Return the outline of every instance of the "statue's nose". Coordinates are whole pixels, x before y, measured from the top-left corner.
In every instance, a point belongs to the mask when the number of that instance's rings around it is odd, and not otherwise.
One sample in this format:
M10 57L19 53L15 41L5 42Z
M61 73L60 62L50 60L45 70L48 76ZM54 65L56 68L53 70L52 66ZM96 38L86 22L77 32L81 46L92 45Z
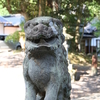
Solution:
M38 27L38 31L43 31L44 30L44 26L41 24L39 24Z

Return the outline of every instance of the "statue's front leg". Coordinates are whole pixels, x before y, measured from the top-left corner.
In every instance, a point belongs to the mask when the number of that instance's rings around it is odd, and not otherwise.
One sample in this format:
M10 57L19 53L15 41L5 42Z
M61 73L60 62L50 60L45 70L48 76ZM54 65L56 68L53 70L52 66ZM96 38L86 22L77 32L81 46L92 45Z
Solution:
M26 91L25 96L25 100L36 100L36 92L35 87L31 80L30 79L29 75L28 74L28 66L29 68L28 63L28 59L26 55L26 58L24 60L23 72L25 83Z
M31 81L29 80L25 80L26 91L25 96L25 100L36 100L36 93L35 88Z
M44 100L57 100L57 97L59 89L59 85L55 83L53 83L49 84L49 85L46 89L46 95Z

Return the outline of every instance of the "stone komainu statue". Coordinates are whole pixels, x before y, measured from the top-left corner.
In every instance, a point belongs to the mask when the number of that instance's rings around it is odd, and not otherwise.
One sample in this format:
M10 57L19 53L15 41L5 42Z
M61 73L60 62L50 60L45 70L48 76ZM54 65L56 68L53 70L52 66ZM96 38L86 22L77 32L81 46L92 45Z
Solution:
M26 55L23 64L23 72L25 81L26 89L26 93L25 100L70 100L70 96L71 84L70 76L68 72L68 67L67 69L68 64L66 58L66 52L64 46L62 45L64 41L64 37L62 33L62 24L60 20L51 17L47 17L43 16L45 17L38 17L28 21L29 22L26 22L24 27L25 31L26 41L25 45L26 51Z

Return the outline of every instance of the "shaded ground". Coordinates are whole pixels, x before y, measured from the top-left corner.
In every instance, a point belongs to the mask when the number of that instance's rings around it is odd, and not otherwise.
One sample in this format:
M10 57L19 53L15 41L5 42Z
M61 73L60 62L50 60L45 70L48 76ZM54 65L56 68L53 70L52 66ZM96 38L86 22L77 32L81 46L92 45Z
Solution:
M85 66L87 67L79 66L75 66L74 69L75 67L78 71L78 75L80 75L80 80L78 81L72 82L72 89L71 96L71 100L100 100L100 69L98 66L98 75L96 76L90 76L90 70L91 66Z
M7 52L6 50L5 52L1 52L0 55L0 67L4 67L8 68L13 67L17 67L22 66L23 61L24 57L24 52L18 52L14 53L13 51L9 51Z
M22 70L22 65L24 57L24 52L14 53L11 51L10 52L4 51L5 52L0 52L0 94L3 94L1 95L0 96L0 100L24 100L25 90L23 77ZM72 82L72 83L71 100L100 100L100 70L98 66L98 68L99 72L98 70L98 76L91 77L89 74L90 72L90 66L86 67L80 66L73 66L78 70L78 74L80 75L80 80L78 81Z

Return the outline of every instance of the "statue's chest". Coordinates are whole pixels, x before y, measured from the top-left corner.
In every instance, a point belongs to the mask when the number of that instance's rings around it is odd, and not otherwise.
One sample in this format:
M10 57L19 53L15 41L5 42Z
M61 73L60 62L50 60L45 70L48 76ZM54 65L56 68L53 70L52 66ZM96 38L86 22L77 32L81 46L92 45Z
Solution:
M43 86L43 87L48 83L50 79L50 75L52 72L52 70L55 66L55 61L56 63L55 58L51 57L47 57L43 56L45 57L41 59L42 58L38 59L33 59L32 57L29 61L29 66L28 73L30 77L33 82L33 83L37 85L38 82L38 86Z

